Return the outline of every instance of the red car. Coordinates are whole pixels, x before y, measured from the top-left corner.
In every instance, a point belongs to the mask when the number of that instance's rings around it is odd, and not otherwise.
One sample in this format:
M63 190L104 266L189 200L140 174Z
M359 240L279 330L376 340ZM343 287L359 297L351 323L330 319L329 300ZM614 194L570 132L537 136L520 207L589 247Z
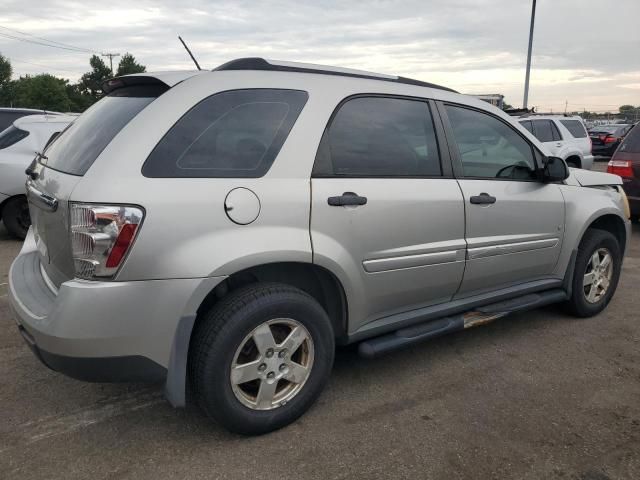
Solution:
M637 222L640 218L640 124L636 124L625 137L613 155L608 164L607 172L619 175L623 180L623 187L628 197L632 219Z

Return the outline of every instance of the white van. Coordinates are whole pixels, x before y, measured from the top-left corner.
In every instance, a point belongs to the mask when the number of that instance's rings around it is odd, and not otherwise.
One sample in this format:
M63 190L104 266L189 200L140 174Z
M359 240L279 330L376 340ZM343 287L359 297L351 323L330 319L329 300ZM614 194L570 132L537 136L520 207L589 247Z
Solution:
M562 158L571 167L591 170L593 165L592 144L581 116L549 115L530 115L520 118L519 122L545 145L553 156Z
M77 117L77 115L46 114L24 116L16 120L7 128L0 133L0 217L8 231L11 235L20 239L24 239L31 222L25 193L25 183L26 179L25 170L33 160L37 152L42 152L49 143Z

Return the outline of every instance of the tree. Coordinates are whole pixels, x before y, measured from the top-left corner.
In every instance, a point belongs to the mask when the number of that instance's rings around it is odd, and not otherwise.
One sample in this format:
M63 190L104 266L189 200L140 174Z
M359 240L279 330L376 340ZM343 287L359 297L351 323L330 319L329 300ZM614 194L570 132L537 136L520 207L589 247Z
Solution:
M45 110L66 112L70 110L70 101L66 89L68 84L67 80L61 79L49 74L41 74L34 76L24 76L15 81L11 82L11 97L13 106L17 107L41 109Z
M142 73L146 71L146 67L136 61L135 57L129 53L124 54L119 63L117 71L115 76L120 76L129 74Z
M0 88L10 82L12 76L13 70L10 62L7 58L0 54Z
M99 56L93 55L89 62L92 69L90 72L83 74L78 83L78 90L79 94L89 96L95 103L102 95L102 84L107 80L112 77L111 70Z

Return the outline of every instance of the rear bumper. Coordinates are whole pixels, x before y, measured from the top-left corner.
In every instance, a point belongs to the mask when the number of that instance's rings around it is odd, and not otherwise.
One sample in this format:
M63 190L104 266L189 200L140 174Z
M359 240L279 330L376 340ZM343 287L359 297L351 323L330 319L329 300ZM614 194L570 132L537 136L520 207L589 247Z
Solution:
M183 316L194 316L200 303L213 284L217 284L222 279L184 279L124 282L100 282L73 280L63 283L57 291L41 268L31 230L21 252L11 266L9 277L9 300L16 321L23 337L37 357L47 366L75 378L92 381L158 381L166 377L171 358L176 329Z

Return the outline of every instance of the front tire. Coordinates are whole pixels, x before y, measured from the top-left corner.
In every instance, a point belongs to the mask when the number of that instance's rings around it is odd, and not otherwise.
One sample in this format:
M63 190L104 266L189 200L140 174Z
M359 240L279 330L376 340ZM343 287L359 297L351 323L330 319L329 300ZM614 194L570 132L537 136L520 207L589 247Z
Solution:
M572 294L567 304L568 310L571 314L580 317L591 317L601 312L608 305L616 290L621 270L622 258L622 252L618 241L614 235L607 231L596 229L589 229L585 234L580 244L576 258L572 287Z
M230 293L203 315L193 334L190 347L189 370L190 380L197 402L207 415L231 431L248 435L263 434L283 427L294 421L310 408L326 384L333 364L335 345L331 323L325 311L314 298L299 289L285 285L272 283L249 285Z
M25 196L19 196L10 199L7 201L2 210L2 220L10 235L21 240L24 240L31 223L29 212L28 203Z

